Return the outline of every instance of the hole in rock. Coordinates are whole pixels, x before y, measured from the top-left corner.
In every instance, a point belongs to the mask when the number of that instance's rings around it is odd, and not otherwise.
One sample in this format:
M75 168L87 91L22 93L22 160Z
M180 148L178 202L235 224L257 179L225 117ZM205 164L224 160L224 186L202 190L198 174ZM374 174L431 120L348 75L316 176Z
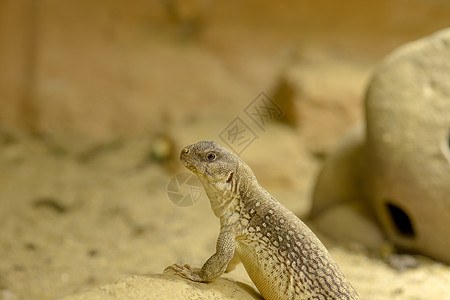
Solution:
M389 214L398 233L406 237L412 238L415 237L415 234L412 223L407 213L403 210L397 206L390 203L386 203L386 206Z
M448 134L442 148L442 151L444 155L447 159L450 164L450 129L448 133Z
M450 151L450 129L449 132L447 139L447 144L448 148L447 151Z

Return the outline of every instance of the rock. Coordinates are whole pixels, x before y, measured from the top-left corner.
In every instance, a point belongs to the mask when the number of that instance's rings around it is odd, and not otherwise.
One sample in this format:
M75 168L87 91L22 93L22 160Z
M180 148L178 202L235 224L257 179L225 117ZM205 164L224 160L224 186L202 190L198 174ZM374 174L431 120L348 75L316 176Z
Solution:
M365 135L363 126L357 126L350 131L340 142L327 158L317 180L314 191L312 208L309 216L316 228L330 236L345 242L356 242L374 250L382 246L385 239L382 232L372 214L364 192L364 179L363 175L366 168L365 153Z
M362 245L370 250L377 250L384 244L385 240L382 230L377 225L376 221L370 218L363 207L354 203L345 203L331 208L325 211L314 219L314 228L342 242L352 245L356 243L358 245Z
M186 280L172 273L164 273L166 274L144 275L133 275L123 278L116 283L103 286L73 295L65 297L60 300L93 300L138 299L159 299L157 300L172 299L249 299L253 300L262 298L253 288L246 284L240 282L236 282L230 279L220 278L210 283L199 283Z
M335 148L332 149L325 162L323 167L318 176L314 190L313 201L310 216L314 217L331 207L347 202L359 202L364 195L363 188L363 179L360 174L363 170L365 164L364 155L365 135L363 126L357 126L344 136Z
M368 195L378 218L385 232L394 243L403 248L420 252L434 258L450 263L450 141L450 28L404 46L390 55L377 69L369 85L366 101L368 158L371 167L368 182L369 186Z
M402 255L396 254L392 254L387 257L387 263L393 268L401 272L402 272L409 269L414 269L420 266L420 262L413 256L404 254Z
M450 195L450 28L436 34L406 45L393 52L376 70L369 85L366 98L366 135L361 131L354 131L348 135L327 159L316 183L311 216L318 228L337 238L352 239L362 243L370 248L380 246L382 239L375 227L378 221L386 236L399 248L421 253L450 264ZM365 230L373 239L363 235Z

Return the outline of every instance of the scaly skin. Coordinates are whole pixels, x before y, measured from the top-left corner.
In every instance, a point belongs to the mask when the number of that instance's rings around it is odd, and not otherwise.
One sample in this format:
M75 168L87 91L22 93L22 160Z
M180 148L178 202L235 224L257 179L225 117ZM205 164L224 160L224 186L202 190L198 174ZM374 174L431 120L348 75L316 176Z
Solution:
M358 295L344 276L324 246L310 229L297 217L277 201L259 185L251 169L236 155L212 141L202 141L195 144L187 146L181 151L180 159L184 165L198 176L209 198L213 212L220 220L221 227L216 246L216 252L199 268L175 264L165 269L173 270L182 277L199 282L209 282L221 276L225 271L233 268L240 258L250 277L266 300L285 299L359 299Z

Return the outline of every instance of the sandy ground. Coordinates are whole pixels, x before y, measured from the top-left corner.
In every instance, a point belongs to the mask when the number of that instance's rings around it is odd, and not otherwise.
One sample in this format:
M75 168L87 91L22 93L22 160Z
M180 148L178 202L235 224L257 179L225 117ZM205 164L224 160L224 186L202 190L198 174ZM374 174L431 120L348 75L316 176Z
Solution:
M177 261L200 265L212 253L218 229L218 221L212 214L205 193L193 206L182 208L175 205L168 199L167 186L172 176L184 171L176 161L163 163L158 159L157 141L151 136L129 139L120 139L99 143L76 137L38 139L11 133L2 133L0 153L0 215L0 289L3 299L55 299L91 287L114 282L126 275L135 274L161 273L166 266ZM419 256L419 266L402 272L392 269L382 260L370 254L361 247L346 245L334 242L319 234L363 299L450 299L450 267ZM271 184L270 165L276 170L270 134L279 136L278 148L299 151L300 146L289 146L295 133L283 126L270 127L268 135L249 147L242 155L254 168L263 185L288 207L301 216L307 212L310 189L320 162L311 155L308 162L302 161L307 155L291 159L292 164L303 168L299 189L289 189L279 184ZM250 282L242 267L241 267L227 275ZM175 152L190 141L186 137L176 139ZM264 164L256 162L265 154L269 159ZM283 164L287 158L278 158ZM194 124L184 130L194 129ZM261 147L268 150L260 152Z

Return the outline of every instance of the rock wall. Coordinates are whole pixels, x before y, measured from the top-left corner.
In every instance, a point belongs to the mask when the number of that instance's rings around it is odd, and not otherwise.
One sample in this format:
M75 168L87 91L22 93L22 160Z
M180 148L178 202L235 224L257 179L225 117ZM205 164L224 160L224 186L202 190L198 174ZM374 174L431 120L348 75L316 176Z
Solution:
M450 25L450 4L446 1L380 1L369 4L351 0L331 4L327 1L290 1L280 4L269 1L252 1L219 3L206 0L176 1L137 0L132 2L110 1L105 2L33 0L2 0L0 6L0 126L4 128L21 128L35 133L76 132L98 136L134 133L162 128L169 123L218 111L224 113L238 109L261 91L274 89L286 65L292 64L292 57L308 62L308 56L322 52L337 62L350 57L350 63L357 64L364 61L371 65L380 57L398 45Z

